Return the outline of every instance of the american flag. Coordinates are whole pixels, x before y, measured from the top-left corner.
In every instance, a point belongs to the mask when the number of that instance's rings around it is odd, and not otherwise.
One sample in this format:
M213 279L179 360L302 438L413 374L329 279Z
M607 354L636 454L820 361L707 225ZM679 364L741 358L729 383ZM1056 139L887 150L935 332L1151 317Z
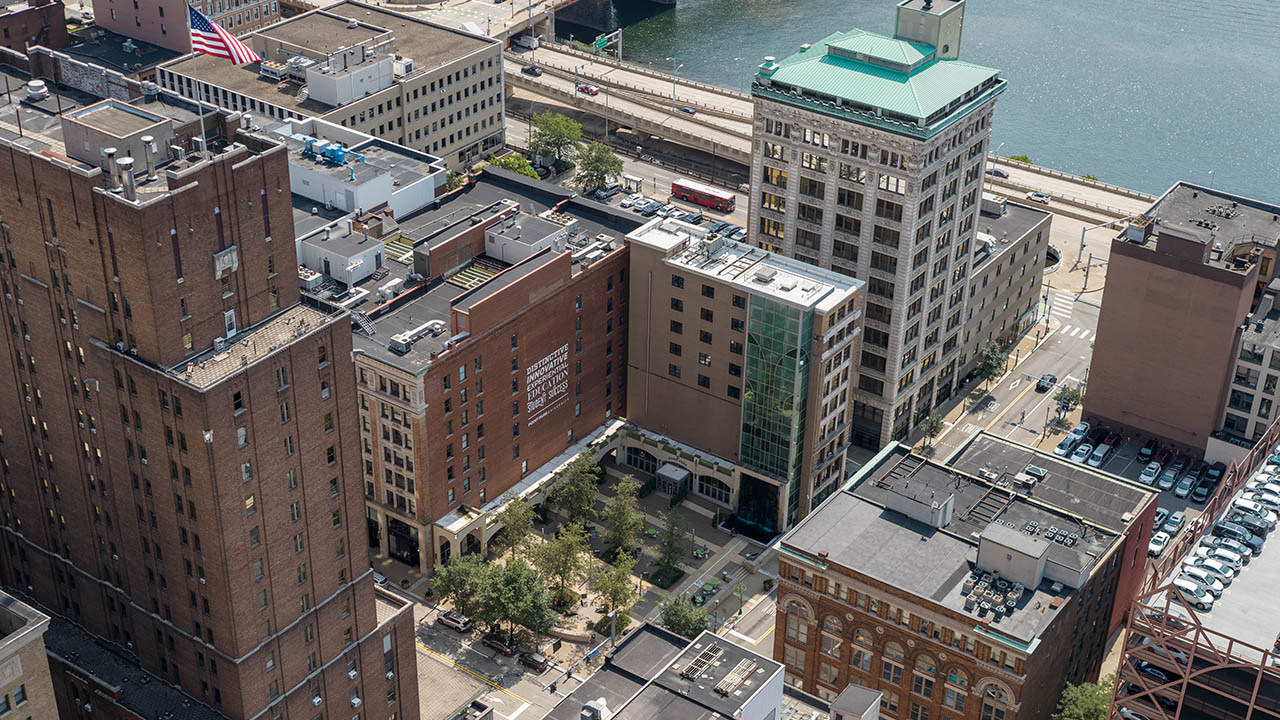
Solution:
M224 29L212 21L194 7L188 5L190 13L190 21L191 41L193 50L218 57L226 58L237 64L260 62L261 58L255 52Z

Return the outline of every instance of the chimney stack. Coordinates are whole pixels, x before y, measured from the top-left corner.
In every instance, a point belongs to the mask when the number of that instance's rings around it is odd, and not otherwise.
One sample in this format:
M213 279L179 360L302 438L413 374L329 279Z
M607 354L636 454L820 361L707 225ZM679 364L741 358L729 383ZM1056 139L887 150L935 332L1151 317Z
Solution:
M134 158L130 157L124 157L117 161L123 187L124 197L131 201L136 200L136 191L135 178L133 172Z
M146 179L150 181L157 179L155 171L155 154L157 150L154 137L150 135L145 135L140 138L143 145L143 152L146 164L146 168L147 172Z
M108 181L108 185L111 192L120 192L117 171L118 171L116 158L117 148L113 147L108 147L103 150L107 163Z

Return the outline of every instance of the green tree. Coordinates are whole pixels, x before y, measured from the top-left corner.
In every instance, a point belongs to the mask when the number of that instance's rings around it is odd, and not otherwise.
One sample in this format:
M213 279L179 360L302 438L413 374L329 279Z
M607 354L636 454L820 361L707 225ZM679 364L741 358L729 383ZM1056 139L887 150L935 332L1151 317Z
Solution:
M455 556L444 567L438 567L431 581L434 591L440 598L451 601L459 611L469 615L481 610L483 592L489 580L491 567L478 552L469 555Z
M637 599L637 593L635 581L631 574L634 568L634 557L630 555L620 555L614 565L607 567L604 573L597 577L594 589L598 594L607 612L622 612L628 609Z
M602 514L602 520L605 528L604 539L607 546L616 548L615 557L632 556L637 548L640 534L644 525L644 518L638 508L637 498L641 483L630 475L626 475L614 485L615 494L606 504Z
M517 153L512 153L491 161L492 165L536 179L538 179L538 176L527 159L523 156Z
M509 638L516 626L523 626L537 633L546 633L555 622L549 590L545 581L539 573L523 561L517 559L500 566L492 565L488 581L480 597L480 617L490 626L501 629L505 626Z
M1052 716L1052 720L1105 720L1108 716L1109 705L1112 698L1113 676L1109 675L1094 683L1068 684L1064 689L1056 711Z
M508 502L506 506L494 517L494 523L501 526L500 534L496 544L500 552L514 558L517 552L527 546L532 530L534 518L534 511L532 506L522 498L516 497Z
M662 516L664 530L659 543L658 565L669 570L677 570L681 560L691 552L692 537L684 522L683 517L676 508L670 508Z
M562 477L549 493L548 502L565 513L569 521L580 523L584 525L596 519L597 513L595 506L600 469L587 455L579 455L567 467Z
M465 178L459 173L455 171L450 171L446 177L446 190L451 191L455 190L462 186Z
M1028 155L1022 154L1024 155L1014 155L1008 156L1008 159L1028 164L1031 164L1031 159Z
M662 609L660 616L660 623L668 629L690 640L695 638L708 627L706 612L697 607L688 598L678 598L670 601Z
M1097 176L1090 174L1085 174L1081 176L1084 179L1093 181L1097 182L1098 180Z
M923 432L929 444L932 444L933 440L941 433L945 426L944 419L939 413L933 413L926 418L922 425Z
M1069 410L1073 409L1082 403L1083 399L1083 391L1078 388L1065 385L1061 385L1058 391L1055 395L1055 400L1060 403L1067 403Z
M611 180L620 176L623 172L623 162L608 146L598 142L592 142L578 150L575 158L577 166L574 182L587 190L606 186Z
M587 569L589 545L587 532L581 524L573 522L562 525L555 538L536 546L533 550L531 559L535 567L555 583L558 595L563 597L569 587L576 584L582 577Z
M529 143L531 151L537 155L549 155L558 160L563 160L578 144L582 136L582 128L580 124L565 115L548 111L535 115L532 121L532 132Z
M985 382L989 383L1000 378L1004 373L1007 362L1007 356L999 342L990 339L979 352L979 363L977 369L978 376Z

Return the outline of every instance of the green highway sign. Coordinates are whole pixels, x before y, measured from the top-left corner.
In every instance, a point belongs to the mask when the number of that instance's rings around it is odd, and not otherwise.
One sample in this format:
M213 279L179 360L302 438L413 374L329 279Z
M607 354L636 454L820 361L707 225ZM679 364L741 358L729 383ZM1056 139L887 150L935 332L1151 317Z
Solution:
M601 50L607 46L608 42L606 34L601 34L595 38L594 42L594 46L597 51Z

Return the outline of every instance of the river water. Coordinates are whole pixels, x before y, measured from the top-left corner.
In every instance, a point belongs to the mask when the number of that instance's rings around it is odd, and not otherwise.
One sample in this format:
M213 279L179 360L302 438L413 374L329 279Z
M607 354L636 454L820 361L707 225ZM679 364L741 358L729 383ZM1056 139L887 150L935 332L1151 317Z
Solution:
M999 69L1010 85L997 106L991 147L1004 155L1027 155L1038 164L1157 194L1181 178L1280 203L1280 2L1257 0L969 0L960 58ZM653 65L698 80L745 91L755 67L767 55L783 57L835 31L858 27L891 35L896 0L681 0L675 9L662 9L639 0L614 0L623 33L624 58Z

